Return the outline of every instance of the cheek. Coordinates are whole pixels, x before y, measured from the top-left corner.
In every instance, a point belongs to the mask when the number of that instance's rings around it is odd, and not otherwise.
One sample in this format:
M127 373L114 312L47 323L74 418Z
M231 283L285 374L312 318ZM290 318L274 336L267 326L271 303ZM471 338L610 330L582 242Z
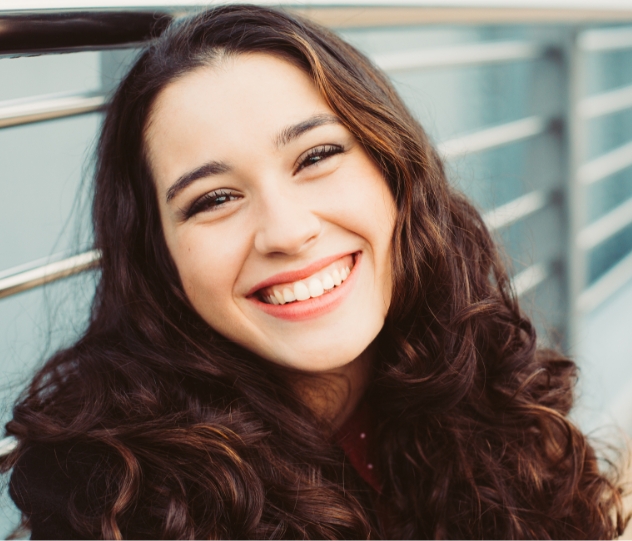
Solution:
M194 228L180 234L169 246L177 267L186 294L195 309L206 319L208 314L213 314L220 310L225 309L232 296L233 287L240 267L239 263L241 256L238 245L225 240L229 238L238 238L233 236L226 236L218 238L216 234L209 234L205 228Z
M390 249L396 217L396 205L388 186L377 169L370 162L362 167L358 166L347 172L339 183L339 193L331 213L332 217L336 216L343 226L367 240L373 249L375 257L381 259L390 258Z

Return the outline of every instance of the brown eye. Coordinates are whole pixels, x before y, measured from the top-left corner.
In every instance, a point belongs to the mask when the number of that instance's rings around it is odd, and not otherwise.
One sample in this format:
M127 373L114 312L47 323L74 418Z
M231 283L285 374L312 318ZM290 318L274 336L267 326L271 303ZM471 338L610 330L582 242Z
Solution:
M304 168L309 166L316 165L322 161L336 154L342 153L344 151L343 147L336 145L321 145L323 146L316 147L312 149L304 156L300 160L296 172L298 172Z
M187 219L201 212L210 211L214 210L231 201L239 199L239 195L233 192L226 190L217 190L204 195L192 203L192 205L185 211L185 218Z

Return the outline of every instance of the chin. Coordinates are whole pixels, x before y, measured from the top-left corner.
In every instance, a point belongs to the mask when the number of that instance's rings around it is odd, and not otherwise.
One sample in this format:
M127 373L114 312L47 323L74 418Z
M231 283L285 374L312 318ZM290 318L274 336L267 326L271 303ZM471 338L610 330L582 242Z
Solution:
M367 333L364 339L352 342L341 343L337 341L326 345L321 341L316 345L308 347L303 343L298 348L287 345L275 349L277 353L271 355L267 352L263 356L272 362L298 370L308 372L324 372L342 368L355 360L370 346L382 327L375 332ZM359 338L356 334L355 338Z

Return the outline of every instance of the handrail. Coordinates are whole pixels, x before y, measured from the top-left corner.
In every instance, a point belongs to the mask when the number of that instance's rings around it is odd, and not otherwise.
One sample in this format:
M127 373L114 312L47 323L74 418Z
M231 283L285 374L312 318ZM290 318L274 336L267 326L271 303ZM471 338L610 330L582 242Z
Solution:
M97 267L100 256L98 250L92 250L87 252L29 270L25 271L0 279L0 299L76 274Z
M172 18L165 13L157 13L145 11L127 11L121 10L117 12L71 12L65 13L60 11L44 13L22 12L0 12L0 56L16 56L60 52L80 51L137 46L163 31Z
M83 93L43 95L31 98L0 102L0 128L4 128L55 119L101 111L106 104L107 98L102 92L83 92Z

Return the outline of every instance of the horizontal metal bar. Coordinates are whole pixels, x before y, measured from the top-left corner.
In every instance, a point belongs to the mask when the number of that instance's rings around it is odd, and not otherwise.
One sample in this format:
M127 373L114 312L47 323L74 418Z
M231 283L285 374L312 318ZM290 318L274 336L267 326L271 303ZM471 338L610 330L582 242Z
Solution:
M624 27L622 28L616 28L588 30L579 34L577 41L578 47L585 51L600 52L632 48L632 27Z
M599 181L632 165L632 141L607 153L602 155L579 167L577 174L577 180L585 185L589 185Z
M632 85L586 98L580 101L578 109L579 114L585 118L593 118L613 113L632 107Z
M15 56L74 51L99 50L107 48L136 46L161 33L170 21L172 16L162 12L120 10L112 12L106 11L88 13L73 11L52 10L48 12L38 12L0 13L0 56Z
M484 129L470 134L445 141L438 145L439 152L445 159L451 159L468 153L477 152L490 149L539 135L549 130L550 120L540 116L534 116Z
M550 265L543 263L537 263L522 271L513 277L512 281L513 287L518 297L522 296L528 292L534 289L547 279L551 274Z
M91 251L41 266L31 270L25 271L0 279L0 299L6 297L73 275L88 270L97 266L100 256L99 252L95 250Z
M0 457L5 456L9 454L18 447L18 440L11 436L0 440Z
M490 230L494 231L510 225L546 207L552 199L552 193L543 190L539 190L524 195L514 200L493 209L484 214L483 218Z
M542 57L548 50L541 44L530 42L506 41L483 43L474 43L438 48L426 48L418 50L379 54L373 56L374 62L381 68L389 72L394 72L408 70L482 64L536 59Z
M580 248L584 250L589 250L594 248L620 231L632 223L632 198L617 207L604 216L582 229L577 237L577 243Z
M207 6L213 2L209 0L55 0L55 9L83 9L122 8L126 7L135 8ZM530 9L546 12L556 9L566 12L573 12L579 9L590 10L615 10L630 11L629 0L575 0L571 3L567 0L514 0L510 4L509 10ZM413 7L434 7L439 4L451 9L458 8L475 8L486 9L507 7L510 3L504 0L440 0L398 0L391 2L384 0L345 0L343 6L361 6L366 8L374 6ZM50 0L3 0L3 6L0 10L50 10ZM306 2L300 2L296 0L256 0L252 3L267 5L304 6L314 7L323 6L335 6L343 3L338 0L321 0Z
M85 92L87 93L46 95L32 98L0 102L0 128L4 128L89 113L101 111L104 107L107 100L105 95L95 92Z
M581 293L577 300L577 308L580 312L585 313L589 312L596 308L629 282L632 278L632 253L630 253L588 288Z

